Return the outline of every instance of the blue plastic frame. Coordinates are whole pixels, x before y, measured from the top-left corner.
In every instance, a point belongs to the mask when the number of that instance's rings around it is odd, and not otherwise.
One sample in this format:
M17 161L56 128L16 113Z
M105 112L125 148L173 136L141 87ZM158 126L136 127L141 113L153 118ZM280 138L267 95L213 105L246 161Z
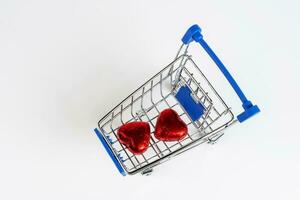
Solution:
M203 115L205 109L203 105L199 102L195 102L193 98L191 97L192 91L186 86L182 86L178 91L175 96L176 98L184 108L185 110L189 115L193 121L199 120L202 115Z
M105 149L114 163L120 173L124 176L126 176L126 173L121 165L115 156L110 147L107 143L106 141L100 132L96 127L94 130L94 131L103 145Z
M221 61L213 51L204 40L202 35L201 32L201 28L196 24L189 28L185 34L182 39L183 44L188 44L194 41L200 44L215 63L228 81L240 99L241 100L244 111L237 116L237 118L239 122L243 122L256 114L260 112L260 110L257 105L253 105L246 97L234 79Z

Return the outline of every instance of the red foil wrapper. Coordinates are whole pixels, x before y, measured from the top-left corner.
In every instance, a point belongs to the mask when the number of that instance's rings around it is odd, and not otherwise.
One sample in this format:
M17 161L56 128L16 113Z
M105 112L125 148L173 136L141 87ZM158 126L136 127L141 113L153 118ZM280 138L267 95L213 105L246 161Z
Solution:
M144 153L147 149L149 145L150 141L150 127L148 123L144 122L131 122L123 125L119 128L117 133L118 135L119 141L129 149L129 151L136 155Z
M160 114L157 120L156 126L155 129L155 134L154 134L157 139L164 141L178 141L184 138L187 134L188 130L187 126L177 113L177 112L171 109L164 109Z

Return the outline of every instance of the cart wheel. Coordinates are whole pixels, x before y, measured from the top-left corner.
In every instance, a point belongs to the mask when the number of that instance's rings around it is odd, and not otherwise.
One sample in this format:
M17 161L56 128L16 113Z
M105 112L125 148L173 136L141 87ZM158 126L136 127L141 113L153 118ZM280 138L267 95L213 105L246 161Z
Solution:
M222 133L218 133L218 134L211 136L213 137L208 138L208 143L212 145L216 144L219 139L224 135L223 131Z
M147 169L140 173L144 176L148 176L152 174L153 170L152 168L148 169Z

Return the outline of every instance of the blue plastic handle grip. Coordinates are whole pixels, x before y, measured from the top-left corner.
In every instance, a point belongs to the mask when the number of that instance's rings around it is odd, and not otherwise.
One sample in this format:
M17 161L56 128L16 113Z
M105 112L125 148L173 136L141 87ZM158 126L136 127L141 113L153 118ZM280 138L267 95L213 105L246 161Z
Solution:
M118 170L123 176L126 176L126 173L121 165L117 159L109 146L104 138L100 132L96 127L94 130L99 139L103 145L105 149L111 158Z
M202 35L201 32L201 28L196 24L195 24L188 29L184 36L183 35L182 41L184 44L188 44L193 41L198 42L204 49L211 58L215 63L228 81L240 99L242 103L242 107L244 108L244 112L240 113L237 117L238 121L242 122L246 120L256 114L260 112L260 110L257 105L253 105L246 97L234 79L221 61L213 51L204 40Z

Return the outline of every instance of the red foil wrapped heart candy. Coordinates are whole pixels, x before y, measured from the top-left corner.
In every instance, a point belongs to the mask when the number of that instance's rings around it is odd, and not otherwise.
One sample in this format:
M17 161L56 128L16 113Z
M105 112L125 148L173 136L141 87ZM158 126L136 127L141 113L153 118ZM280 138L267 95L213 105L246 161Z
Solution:
M164 109L160 114L157 120L157 121L154 134L157 139L164 141L177 141L183 139L187 134L188 130L187 126L177 113L177 112L171 109Z
M144 153L147 149L149 145L150 141L150 127L148 123L144 122L131 122L123 125L119 128L117 133L118 135L119 141L129 149L129 151L136 155Z

